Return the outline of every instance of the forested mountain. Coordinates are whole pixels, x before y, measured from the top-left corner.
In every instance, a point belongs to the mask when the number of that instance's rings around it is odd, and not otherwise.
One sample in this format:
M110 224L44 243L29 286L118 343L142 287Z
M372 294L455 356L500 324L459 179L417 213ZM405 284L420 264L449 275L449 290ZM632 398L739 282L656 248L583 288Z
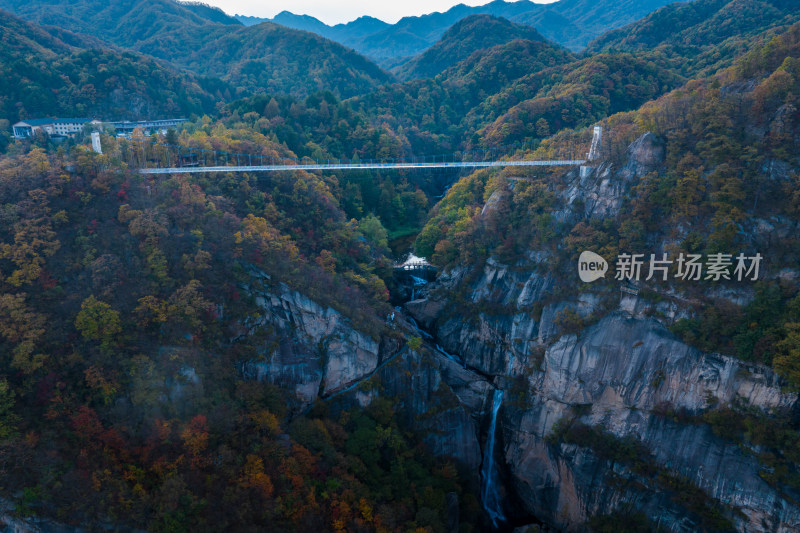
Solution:
M353 100L352 105L381 117L391 117L388 123L401 128L410 136L419 128L429 135L434 134L442 143L453 148L496 147L545 138L561 129L588 125L611 113L633 109L682 83L683 78L671 69L648 58L640 58L627 53L602 54L579 59L563 49L546 43L519 40L475 53L466 60L450 68L433 80L415 80L383 87L373 93Z
M608 31L638 20L652 12L668 4L690 2L695 0L677 0L673 2L662 0L621 0L613 1L581 0L559 0L558 2L542 5L543 9L533 10L517 15L511 19L516 22L533 26L549 39L573 50L581 50L592 40Z
M314 32L353 48L386 68L393 67L413 56L420 54L437 42L447 30L463 18L479 14L491 15L534 27L545 37L575 51L582 49L593 39L606 31L628 24L669 3L669 0L627 0L623 2L608 0L562 0L547 4L540 4L526 0L507 2L503 0L495 0L487 4L473 7L460 4L445 12L404 18L391 26L366 16L352 22L331 27L312 17L282 12L271 21L290 27ZM247 25L266 20L252 17L241 18Z
M0 9L0 76L0 115L8 121L45 116L97 116L109 119L143 119L154 116L188 116L192 114L213 113L219 100L231 97L231 89L219 80L202 79L163 65L151 58L137 53L117 51L101 46L97 42L63 30L56 32L23 21Z
M437 43L420 55L392 69L393 73L402 79L407 79L433 77L447 68L466 59L473 53L518 39L524 39L532 41L544 41L543 37L532 27L515 24L504 19L487 15L473 15L460 20L447 31Z
M180 5L186 9L212 22L222 24L237 25L242 23L235 18L228 15L221 9L217 7L209 5L200 1L191 1L181 0Z
M256 17L237 17L237 20L248 26L262 23L263 22L273 22L288 27L305 31L316 33L324 37L331 38L323 32L332 31L332 28L314 17L307 15L297 15L287 11L282 11L271 19L264 19Z
M5 8L20 17L43 25L50 25L97 37L119 46L132 47L137 43L154 36L183 31L189 28L196 30L208 25L215 25L221 23L239 25L238 21L222 14L212 8L194 5L185 5L174 0L115 0L111 2L95 0L37 0L32 2L25 0L0 0L0 8Z
M601 54L593 50L578 58L547 44L518 41L477 51L469 58L449 68L432 80L417 80L386 86L371 94L354 99L353 105L376 116L393 117L388 123L403 128L412 145L434 142L455 148L503 146L522 141L542 139L564 128L588 125L609 114L632 109L680 85L689 76L729 65L745 51L781 28L776 21L793 20L799 12L778 4L758 17L745 18L737 27L743 32L732 31L720 18L698 23L703 17L679 16L685 26L697 30L699 42L711 30L718 45L692 45L688 30L673 38L686 44L644 46L606 46ZM710 0L701 0L695 3L666 8L640 22L645 28L651 19L678 10L709 11ZM721 11L726 20L739 18L740 1L728 0L724 5L712 4L713 12ZM604 40L628 31L634 35L647 32L635 26L612 32ZM667 21L658 26L671 28L667 33L679 31L680 26Z
M506 459L512 470L508 493L519 494L530 512L563 529L584 522L591 531L608 531L632 523L635 531L681 531L675 516L690 517L695 531L777 531L800 515L797 507L800 429L794 416L800 384L798 337L800 319L798 182L800 50L800 23L748 52L730 68L706 79L694 80L635 111L612 116L600 122L605 129L603 160L582 177L578 171L505 170L476 172L452 185L418 239L416 250L451 271L425 299L407 304L448 352L460 354L466 362L493 374L516 374L505 366L534 365L519 372L518 403L529 393L537 397L524 406L506 406ZM609 275L591 285L576 281L577 256L587 249L611 258L624 254L738 254L763 256L758 284L707 277L702 281L640 277L634 289ZM546 141L532 157L544 158L566 142L587 143L586 131L567 131ZM546 480L563 473L567 463L570 496L558 495L544 504ZM744 393L740 386L752 379L781 397ZM531 326L547 348L537 354L524 346ZM730 470L707 457L730 453L738 467ZM626 481L597 469L624 465ZM573 511L576 500L609 516ZM781 501L782 510L770 513L760 499ZM623 493L628 503L621 509L604 503ZM735 480L742 499L719 486ZM553 426L540 422L559 413L562 418ZM567 413L556 403L574 402ZM727 379L722 368L739 368ZM503 512L520 516L511 504ZM696 386L706 391L690 399ZM675 504L684 511L665 511Z
M310 33L285 28L274 23L263 23L258 25L233 29L226 27L214 27L205 32L186 29L157 35L137 44L136 49L171 62L188 70L209 76L216 76L236 86L252 92L307 94L328 89L343 98L365 93L392 80L392 76L365 58L339 44Z
M80 151L68 158L76 167L69 175L60 160L38 148L0 159L0 200L3 206L0 228L0 346L5 374L0 379L0 446L5 456L20 459L2 465L3 490L26 491L29 507L16 507L20 519L35 513L73 524L107 524L114 529L219 531L249 527L326 530L330 524L394 524L443 528L446 493L460 491L457 468L419 447L413 433L399 427L390 402L351 412L338 422L323 414L297 418L298 404L275 386L236 376L241 363L257 373L264 360L253 359L255 352L276 347L296 363L316 365L316 350L338 350L331 338L347 338L341 351L375 359L401 347L402 336L388 329L377 316L387 313L386 288L376 273L387 267L381 242L364 239L374 235L344 216L327 179L303 173L198 182L191 178L169 178L152 184L122 166L124 147L105 137L106 156ZM285 154L285 149L256 134L197 123L195 132L182 140L228 150L258 150L267 155ZM297 326L274 329L270 321L255 323L278 310L260 306L273 295L295 313L324 311L329 318L323 335L307 322L302 341ZM323 388L340 389L349 378L330 367ZM474 498L465 492L463 516L478 517ZM38 472L54 468L61 472L53 485L41 481ZM375 444L390 433L385 446Z
M390 26L389 24L373 17L363 16L347 23L342 23L330 26L309 15L297 15L287 11L282 11L271 19L248 16L236 15L237 20L248 26L270 21L283 26L312 32L355 49L354 44L364 37L377 32Z
M736 60L732 66L707 79L691 81L629 113L606 112L610 118L599 121L613 135L605 143L604 150L609 158L624 158L625 150L632 141L646 133L655 135L665 146L664 167L638 184L633 191L644 196L630 199L631 207L620 210L616 222L629 224L627 230L607 239L582 226L587 221L581 221L575 229L584 229L599 241L579 245L607 246L613 240L623 249L634 242L654 246L661 239L674 239L676 232L688 239L701 239L690 244L695 249L724 247L753 237L747 232L730 233L737 223L728 221L724 217L735 216L752 224L762 215L796 217L796 198L793 154L798 140L794 133L800 126L796 108L798 75L796 68L800 61L800 27L799 23ZM491 190L473 196L463 196L454 191L444 198L436 210L441 214L464 207L469 198L480 204ZM438 235L443 226L434 216L417 245L420 253L433 257L437 242L425 239L427 231ZM566 130L543 143L541 152L584 132ZM488 173L478 172L457 186L460 191L471 181L487 179ZM690 219L696 232L690 235L678 226L683 219ZM777 165L785 175L779 180L767 170L770 165ZM629 220L634 213L638 234L632 234ZM520 234L515 246L523 246L530 235ZM670 213L677 218L665 225L663 217ZM462 253L473 254L471 245L460 249ZM667 197L656 200L657 191L668 193ZM698 168L703 170L703 178L692 173ZM487 236L493 247L499 245L496 239ZM494 223L511 224L514 217ZM752 205L743 200L760 196ZM620 65L614 65L611 71L622 72ZM565 236L551 235L554 243ZM476 217L472 222L481 225L485 222ZM794 261L793 255L780 261Z
M15 529L204 532L251 530L425 532L533 531L766 533L793 531L800 522L800 161L800 8L786 1L701 0L667 8L600 38L580 55L508 20L481 16L464 19L408 68L427 77L400 82L351 50L316 35L267 22L244 27L205 5L38 1L13 4L27 15L59 26L41 26L0 11L0 120L35 114L181 113L192 116L177 130L143 139L173 145L172 151L103 134L101 156L83 135L56 145L45 136L13 143L0 136L0 525ZM499 168L141 174L139 166L174 165L174 154L220 152L295 159L401 159L483 148L491 160L585 158L595 124L604 127L598 158L581 166ZM604 3L564 0L548 5L489 3L506 18L534 11L564 30L567 19L586 28L614 23ZM577 260L591 250L610 262L605 277L586 284L579 279ZM664 257L702 257L704 277L680 276L683 262L667 263L664 277L647 269ZM448 14L404 19L421 43L437 32ZM410 248L437 268L410 273L393 267ZM622 253L644 257L638 279L617 278ZM759 276L733 270L740 256L760 260ZM393 28L362 18L364 37ZM654 9L656 4L622 2L618 10ZM730 264L717 278L709 265ZM224 78L203 80L190 70Z
M671 61L674 67L686 75L708 74L729 65L732 59L744 53L752 46L753 38L771 28L782 30L800 19L796 3L790 0L697 0L687 4L673 4L657 11L639 21L619 30L612 31L591 43L587 49L589 53L612 50L625 51L655 50Z
M83 0L76 2L61 0L46 0L30 2L0 0L0 5L26 19L100 37L109 43L169 61L175 65L203 76L218 77L248 92L291 92L303 94L325 89L344 97L360 94L391 80L391 76L365 58L338 44L308 33L293 30L269 23L246 27L235 21L221 24L216 10L202 6L186 5L170 0L116 0L110 3L98 0Z
M562 129L591 124L611 114L633 109L679 85L684 78L668 69L656 64L651 60L624 53L596 55L559 67L527 75L490 97L469 114L468 120L477 126L482 125L477 132L482 142L489 145L505 145L531 137L543 138ZM538 133L540 127L544 133Z

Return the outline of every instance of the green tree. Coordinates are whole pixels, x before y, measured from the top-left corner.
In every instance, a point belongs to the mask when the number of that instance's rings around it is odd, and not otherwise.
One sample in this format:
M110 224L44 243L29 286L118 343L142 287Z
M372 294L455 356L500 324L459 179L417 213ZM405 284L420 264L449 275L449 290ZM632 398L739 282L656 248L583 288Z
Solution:
M178 136L177 131L173 128L169 128L166 133L165 140L166 144L173 145L178 145Z
M421 337L417 336L408 339L407 344L409 349L414 352L418 351L421 347L423 342L422 341Z
M542 117L536 123L536 132L537 136L542 137L546 137L550 135L550 128L549 124L546 119Z
M383 248L388 247L388 233L386 229L382 224L379 218L371 213L359 222L359 228L361 232L369 242L378 247Z
M111 345L121 330L119 313L108 304L98 300L91 294L81 305L81 310L78 314L75 320L75 325L86 339L99 340L105 348Z

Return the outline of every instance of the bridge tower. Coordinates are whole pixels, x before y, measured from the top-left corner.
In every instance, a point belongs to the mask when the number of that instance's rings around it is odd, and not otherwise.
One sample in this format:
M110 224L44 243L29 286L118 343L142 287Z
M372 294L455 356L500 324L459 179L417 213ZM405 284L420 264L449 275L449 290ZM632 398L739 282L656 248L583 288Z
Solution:
M599 159L602 146L602 132L603 130L601 126L594 126L592 140L589 153L587 155L587 164L598 159ZM593 167L586 165L582 165L580 168L580 174L581 178L588 177L592 171Z
M602 135L602 126L594 126L593 136L591 145L590 150L587 156L587 161L593 161L597 159L600 155Z

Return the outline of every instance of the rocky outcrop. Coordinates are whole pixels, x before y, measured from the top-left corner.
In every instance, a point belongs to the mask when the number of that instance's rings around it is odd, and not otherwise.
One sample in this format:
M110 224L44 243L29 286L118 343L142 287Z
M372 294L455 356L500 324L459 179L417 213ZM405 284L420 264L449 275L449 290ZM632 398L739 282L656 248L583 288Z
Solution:
M658 298L646 299L609 283L581 286L578 292L550 273L551 252L537 251L512 266L489 259L478 274L470 277L461 269L441 277L420 299L407 306L408 312L427 327L446 352L460 355L466 366L507 391L498 422L506 480L506 493L519 499L521 509L511 510L512 517L536 519L559 530L581 531L590 517L633 507L670 532L700 530L698 516L656 483L621 464L604 460L590 448L550 439L559 420L600 428L620 439L633 438L646 449L653 468L687 481L720 507L740 532L800 531L799 496L786 487L776 488L761 477L765 470L753 451L717 436L708 425L664 417L665 409L697 414L727 406L745 406L762 414L795 412L798 395L784 391L778 377L768 368L719 354L702 352L679 341L664 325L688 315L691 301L671 287L661 287ZM627 163L616 169L604 162L583 178L575 171L566 175L567 186L560 191L562 209L554 214L557 221L616 216L632 185L663 162L663 143L648 133L629 146ZM753 298L752 286L715 288L714 296L744 305ZM784 223L754 229L754 238L767 243L788 228ZM455 308L446 301L446 294L461 291L469 305ZM489 390L479 411L486 420ZM793 273L785 269L773 275L789 280Z
M663 142L653 133L647 132L640 137L629 146L627 153L627 161L622 171L623 177L629 180L642 177L648 173L656 170L661 163L663 163L665 156L665 148Z
M325 308L282 283L276 287L259 290L250 288L264 314L248 325L248 335L262 327L274 332L279 340L271 342L263 347L263 360L253 360L245 362L243 371L250 376L294 391L297 398L303 405L312 402L319 396L324 397L341 390L356 382L376 369L381 361L382 354L380 342L353 327L350 321L332 308Z
M665 408L696 414L724 406L745 405L757 413L794 412L798 396L783 390L779 379L770 369L718 354L702 352L678 340L663 324L687 315L690 301L668 286L652 301L603 282L576 291L551 273L552 251L532 251L516 265L504 265L490 258L474 276L457 267L417 293L422 296L404 307L430 335L418 352L386 346L354 329L342 316L283 286L255 293L265 315L253 326L274 328L281 342L264 348L265 360L246 364L253 376L292 388L305 404L320 396L336 402L365 405L381 394L395 398L405 423L419 430L431 451L455 458L473 472L481 471L495 389L502 389L495 444L504 504L512 524L541 522L561 531L583 531L589 518L631 508L670 531L698 531L698 517L656 481L621 462L614 463L592 449L551 438L560 420L600 428L620 439L634 439L646 450L653 469L683 479L721 507L740 532L800 532L799 496L766 482L755 452L717 436L708 425L664 417ZM648 133L629 146L627 163L617 169L605 162L586 175L568 172L555 220L615 217L632 185L661 164L665 155L662 142ZM753 292L745 289L717 295L734 302L747 303ZM419 333L399 315L396 326L408 337ZM505 189L494 194L483 211L490 212L502 199ZM462 292L464 305L455 306L446 298L453 290ZM796 274L788 269L780 274L787 279ZM758 235L770 235L774 230L766 227Z
M424 349L418 352L406 351L385 367L378 374L381 393L399 399L403 408L397 414L410 426L420 430L427 445L434 453L455 458L471 471L477 472L481 463L481 448L479 429L490 403L491 392L494 388L489 381L477 374L468 370L433 350Z
M605 218L616 216L631 185L648 173L656 169L664 161L665 151L663 143L652 133L646 133L629 146L627 153L626 164L618 170L612 164L605 162L585 174L574 170L567 174L568 186L561 194L565 208L555 213L555 217L561 221L572 217Z
M608 464L587 450L567 444L549 444L547 439L557 421L567 418L604 429L621 438L633 436L649 449L654 465L687 479L724 506L741 531L797 531L800 526L800 508L789 498L765 482L759 474L762 468L754 456L733 443L718 438L707 425L681 424L654 414L655 408L665 405L695 413L736 402L766 412L791 410L797 401L796 395L782 390L777 376L765 367L747 364L725 355L703 353L677 340L658 320L617 310L576 335L561 333L550 317L567 306L586 314L598 307L600 301L589 293L576 301L549 303L538 322L523 312L509 317L481 316L478 323L458 328L458 318L448 315L436 329L437 341L483 371L496 375L501 387L510 387L513 376L524 376L526 385L517 395L528 399L523 405L509 403L500 410L504 456L510 478L508 482L529 515L566 531L578 531L591 516L610 513L635 500L639 508L671 531L695 531L699 524L658 487L634 490L617 479L637 480L623 465ZM494 297L512 303L532 285L545 286L539 275L510 273L496 264L485 267L484 276L473 285L476 292L486 293L487 284L496 283L507 291ZM537 346L545 352L540 362L533 364ZM418 301L411 309L426 311L432 307Z
M598 486L598 473L591 468L588 474L582 462L587 461L571 445L549 446L545 440L557 421L572 416L575 407L581 406L580 422L600 427L620 437L634 436L651 451L654 463L688 479L712 497L744 514L738 521L740 531L795 531L800 525L800 509L759 476L761 468L756 459L738 447L715 436L708 426L676 423L653 414L653 407L666 404L697 412L719 404L729 404L736 400L765 411L792 408L797 396L782 391L777 377L767 368L743 364L729 357L702 353L678 341L657 321L614 314L585 330L581 336L565 335L547 349L541 372L536 372L529 381L530 407L505 410L506 457L517 488L533 514L568 530L576 529L592 515L608 513L625 499L607 479ZM693 526L667 516L661 521L674 531L692 531ZM541 509L540 501L550 501L550 508ZM658 505L670 507L667 495ZM657 490L649 498L659 500Z
M544 360L544 374L531 385L539 390L539 394L569 404L595 404L606 412L616 409L651 411L658 404L665 403L695 412L717 404L729 405L738 400L766 412L775 409L785 410L795 404L796 394L782 392L777 376L769 369L755 365L747 365L733 358L717 354L705 354L680 342L656 320L633 318L617 313L606 317L583 332L580 337L568 335L562 337L548 348Z
M426 329L431 329L437 317L443 310L445 306L445 302L432 300L425 298L413 300L405 304L406 308L417 321L419 325Z

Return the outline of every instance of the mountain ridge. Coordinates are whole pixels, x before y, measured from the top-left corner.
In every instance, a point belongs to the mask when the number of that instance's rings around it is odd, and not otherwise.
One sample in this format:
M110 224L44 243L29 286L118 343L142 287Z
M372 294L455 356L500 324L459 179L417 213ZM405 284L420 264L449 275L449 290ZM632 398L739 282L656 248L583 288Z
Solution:
M248 26L237 23L222 24L212 20L220 14L204 4L184 4L171 0L118 0L110 4L99 0L39 0L31 2L20 0L0 0L0 8L7 8L19 17L42 25L57 26L76 32L95 35L112 47L120 47L146 54L202 76L221 78L247 92L291 92L307 94L326 88L343 97L353 96L394 80L393 76L353 50L313 33L288 28L271 23Z
M372 18L373 29L367 31L367 25L360 19L331 27L309 15L294 15L286 10L272 19L238 16L239 20L248 24L270 20L277 23L315 32L353 48L385 68L392 68L433 46L451 26L467 16L481 14L503 17L513 22L532 26L545 37L574 51L578 51L603 32L632 22L658 8L668 4L674 0L626 0L620 3L609 0L561 0L548 4L540 4L527 0L512 2L496 0L481 6L473 7L459 4L443 12L435 12L424 15L404 17L392 25Z
M461 19L444 33L439 41L420 55L392 69L393 73L402 79L432 77L446 69L466 59L473 53L518 39L533 41L545 41L544 37L532 27L513 23L503 18L490 15L471 15Z
M0 132L0 308L0 395L0 520L20 529L57 529L45 520L58 519L68 529L123 531L479 531L710 532L792 532L800 521L800 97L800 21L785 29L797 2L729 0L705 17L671 16L608 39L623 43L578 54L544 39L472 44L456 27L444 41L461 60L428 77L387 84L377 65L323 37L266 22L247 28L208 22L192 13L180 25L167 21L135 45L162 58L0 13L0 108L5 113L75 114L150 98L166 113L203 103L178 130L152 136L161 146L101 134L102 155L92 152L87 134L56 142L44 135L13 142L4 120ZM229 154L249 154L260 160L403 160L478 150L482 160L583 159L597 124L604 128L598 159L579 166L414 170L182 172L143 176L138 169L188 164L244 164ZM676 269L644 279L662 254L704 255L703 274L722 255L761 253L761 277L737 279L682 279ZM607 277L583 284L576 269L580 254L590 249L619 267L624 254L643 254L637 284ZM437 268L426 284L393 267L412 244ZM238 84L229 94L213 92L190 69L222 75ZM560 10L536 12L567 28ZM579 0L562 4L599 18ZM145 23L156 12L130 14L131 22ZM424 42L436 24L414 37Z
M145 119L160 115L185 116L214 111L215 103L228 88L220 81L202 79L194 75L176 70L142 54L101 46L99 42L64 30L53 32L52 28L39 26L16 17L0 8L0 41L4 42L0 50L0 114L11 121L39 116L66 115L100 116L107 118ZM21 77L28 80L23 88L15 81Z
M633 52L648 50L658 50L668 58L686 58L681 67L686 75L709 74L730 64L729 58L743 54L752 44L753 39L768 30L779 31L800 20L800 15L795 4L786 0L696 0L686 4L676 3L655 11L637 22L609 32L590 43L587 48L587 54L615 50ZM722 61L716 58L722 54Z

